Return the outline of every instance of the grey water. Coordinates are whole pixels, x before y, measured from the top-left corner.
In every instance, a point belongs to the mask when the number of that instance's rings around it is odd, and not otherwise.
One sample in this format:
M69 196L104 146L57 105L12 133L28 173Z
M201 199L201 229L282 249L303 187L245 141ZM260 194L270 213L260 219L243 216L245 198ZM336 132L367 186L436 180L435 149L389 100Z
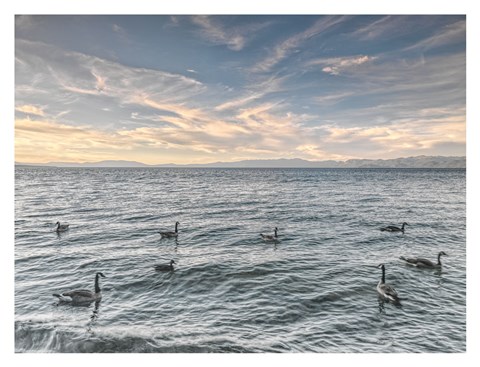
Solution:
M466 352L466 173L464 169L240 169L134 168L34 168L17 166L15 172L15 352L230 352ZM59 304L53 294L76 288L93 289L97 270L107 276L100 280L103 296L101 302L84 305ZM435 261L439 251L446 251L441 270L421 269L405 265L398 256L420 256ZM375 291L381 275L380 262L386 266L386 282L395 287L401 299L401 305L384 302ZM403 234L379 231L384 225L400 225L404 221L409 224ZM159 231L172 231L176 221L180 222L178 239L161 238ZM156 272L155 264L167 264L172 258L176 263L174 272ZM278 242L264 242L259 233L270 234L278 227ZM67 232L56 234L56 221L71 225Z

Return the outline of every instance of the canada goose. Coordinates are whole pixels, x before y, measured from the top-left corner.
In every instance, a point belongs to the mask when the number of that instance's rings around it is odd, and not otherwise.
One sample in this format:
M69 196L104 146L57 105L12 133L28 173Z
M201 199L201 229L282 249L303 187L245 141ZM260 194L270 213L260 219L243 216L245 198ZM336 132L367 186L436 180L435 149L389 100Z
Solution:
M260 234L260 235L264 241L277 241L278 239L278 229L276 226L274 230L274 235L270 235Z
M57 228L56 226L56 230L57 234L59 232L64 232L68 230L69 229L69 225L67 224L59 224L61 223L57 221L56 224Z
M102 296L101 290L99 286L99 276L105 277L102 272L97 272L95 276L95 282L94 286L95 290L93 293L91 290L83 289L75 290L64 292L60 294L53 294L53 296L58 297L60 301L64 302L81 303L96 301L101 300Z
M177 237L178 235L178 225L181 224L177 221L175 224L175 230L174 232L170 231L163 232L159 232L161 235L161 237L171 238L173 237Z
M436 264L431 261L427 259L421 258L406 258L400 255L400 259L405 261L406 263L417 267L438 268L442 266L440 259L442 255L444 256L448 256L445 252L441 251L440 253L439 251L437 258L437 262Z
M402 223L402 227L400 228L396 226L391 226L383 227L382 226L381 231L396 232L400 232L404 233L405 229L405 225L408 225L408 223L404 222Z
M397 292L393 287L386 283L385 282L385 268L384 264L381 264L377 267L382 269L382 277L377 286L377 291L384 299L394 301L392 302L399 303L400 300L398 296Z
M174 265L175 263L174 259L173 261L172 259L169 264L170 265L162 264L155 265L155 270L160 271L174 271L173 263Z

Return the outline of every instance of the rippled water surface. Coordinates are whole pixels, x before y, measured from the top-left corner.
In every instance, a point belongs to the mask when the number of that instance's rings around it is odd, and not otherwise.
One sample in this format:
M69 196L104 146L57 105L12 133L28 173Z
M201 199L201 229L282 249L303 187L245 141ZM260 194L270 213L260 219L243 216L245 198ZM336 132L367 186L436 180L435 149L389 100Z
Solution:
M148 169L17 168L15 172L15 348L17 352L435 352L463 352L466 347L466 217L465 170L365 169ZM100 303L81 306L58 304L52 294L75 288L92 288L96 271L102 271L107 277L101 279L103 298ZM386 281L396 288L402 300L402 306L382 302L377 296L376 286L381 276L380 262L386 265ZM441 270L416 269L403 264L398 256L420 256L435 260L438 251L447 252ZM379 227L399 223L409 222L405 234L381 232ZM173 230L175 221L180 221L178 239L160 239L159 230ZM167 263L172 259L176 262L175 272L156 272L153 265ZM279 242L265 244L259 233L273 234L274 227L278 227ZM70 231L59 235L54 231L56 221L70 223Z

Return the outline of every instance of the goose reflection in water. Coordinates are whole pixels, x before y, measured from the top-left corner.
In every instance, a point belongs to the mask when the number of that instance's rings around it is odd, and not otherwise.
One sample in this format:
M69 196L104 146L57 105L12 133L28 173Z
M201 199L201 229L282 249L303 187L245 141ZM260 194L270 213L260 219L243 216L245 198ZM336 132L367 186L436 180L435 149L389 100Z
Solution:
M69 236L69 232L68 231L66 232L62 232L54 231L54 232L56 235L57 239L61 239L66 236L68 237Z
M56 306L64 306L85 308L89 308L92 304L93 302L94 306L92 312L87 323L87 326L86 331L91 334L94 334L92 328L97 320L99 315L99 311L101 300L102 299L99 299L95 301L93 300L81 302L68 302L60 300L59 300L53 304Z
M174 237L169 239L171 240L168 242L173 241L174 241L174 245L173 249L175 253L178 251L179 243L180 245L178 238L179 237ZM162 240L166 237L161 237L158 242L158 244L161 244Z
M398 302L390 302L380 295L378 295L378 301L379 313L381 313L385 314L385 304L391 304L400 309L403 307L402 303Z
M384 314L385 314L385 300L382 298L384 297L378 296L378 303L379 313Z
M87 325L87 329L86 331L91 334L94 334L92 327L95 323L98 318L99 314L99 308L101 301L102 300L96 300L95 303L94 308L90 317L90 320Z

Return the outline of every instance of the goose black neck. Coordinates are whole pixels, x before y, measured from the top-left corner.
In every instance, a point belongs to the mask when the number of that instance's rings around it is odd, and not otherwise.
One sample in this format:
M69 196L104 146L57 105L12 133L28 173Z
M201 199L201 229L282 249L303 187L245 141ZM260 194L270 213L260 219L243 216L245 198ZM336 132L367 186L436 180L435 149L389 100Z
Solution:
M382 266L382 283L385 283L385 268L386 267Z
M99 293L101 290L99 286L99 274L96 274L95 281L95 293Z
M178 233L178 221L175 225L175 233Z
M441 265L441 260L440 259L442 255L440 252L438 255L438 259L437 264L440 265Z
M277 229L275 228L274 232L274 236L275 238L278 237L277 234Z

